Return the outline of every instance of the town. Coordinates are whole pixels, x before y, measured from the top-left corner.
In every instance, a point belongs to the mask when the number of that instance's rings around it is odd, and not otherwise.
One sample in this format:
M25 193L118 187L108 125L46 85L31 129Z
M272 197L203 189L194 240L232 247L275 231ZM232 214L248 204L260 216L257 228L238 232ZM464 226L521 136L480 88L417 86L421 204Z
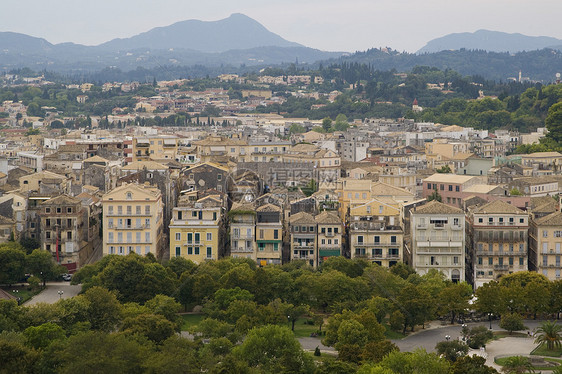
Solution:
M4 74L0 99L0 243L6 252L24 249L28 284L49 282L74 279L50 301L77 321L68 331L84 323L109 337L118 329L128 337L141 335L158 346L184 335L213 347L213 339L224 339L232 349L237 360L248 360L253 334L288 334L288 341L294 342L293 332L301 345L292 352L299 372L313 372L300 346L319 356L337 357L351 374L359 367L413 350L403 338L421 327L418 344L443 356L417 351L401 359L451 360L451 367L472 349L467 366L504 365L500 355L488 357L485 344L499 332L545 329L537 320L523 325L523 316L560 316L562 154L551 144L558 136L551 125L501 126L503 99L508 107L518 96L488 96L482 83L428 83L414 92L441 97L441 107L455 104L464 109L430 114L437 117L477 110L475 127L432 122L416 97L408 103L410 74L391 73L403 95L396 102L376 101L357 83L310 74L287 75L264 71L257 75L223 74L213 78L164 81L62 84L50 82L42 75ZM559 82L538 88L519 79L520 94L544 99L562 92ZM6 320L45 306L21 307L18 288L0 292L0 298L16 300ZM378 113L397 113L396 117L348 115L332 111L343 106L377 108ZM199 371L224 365L217 357L230 357L230 349L191 366ZM80 321L64 299L86 303L92 316ZM18 283L23 267L13 270L15 262L5 262L5 284ZM68 340L89 346L87 333L71 333ZM534 340L509 336L526 351L532 351ZM347 337L342 329L348 323L362 330ZM42 255L59 267L37 266ZM443 328L443 337L427 337L433 328ZM332 373L337 364L325 363L321 372ZM90 311L97 302L109 311ZM521 99L520 107L536 107ZM527 112L524 121L537 123Z

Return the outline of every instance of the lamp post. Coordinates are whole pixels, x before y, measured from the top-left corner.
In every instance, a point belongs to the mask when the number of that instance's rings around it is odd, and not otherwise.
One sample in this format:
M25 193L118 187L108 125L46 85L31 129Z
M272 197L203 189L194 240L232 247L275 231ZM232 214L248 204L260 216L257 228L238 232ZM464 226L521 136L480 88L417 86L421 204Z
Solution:
M492 313L488 313L489 321L489 328L491 331L492 327Z
M64 294L64 291L60 290L57 292L59 296L59 299L61 299L63 294Z
M445 335L446 342L447 340L448 342L451 338L451 336L449 335Z

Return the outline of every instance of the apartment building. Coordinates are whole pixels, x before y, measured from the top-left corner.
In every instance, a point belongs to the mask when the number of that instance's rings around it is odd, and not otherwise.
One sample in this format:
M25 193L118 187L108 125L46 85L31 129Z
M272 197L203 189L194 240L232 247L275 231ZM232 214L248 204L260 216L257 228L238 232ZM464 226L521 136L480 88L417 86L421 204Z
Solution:
M426 198L431 195L436 191L441 195L442 201L448 205L459 207L463 206L464 193L465 189L474 185L482 183L481 178L474 176L467 176L461 175L437 173L423 180L423 192L422 197Z
M315 219L317 226L317 241L318 265L319 265L328 258L334 256L340 256L344 255L342 250L343 246L343 226L342 221L335 211L323 211L315 217Z
M145 161L152 160L156 161L175 160L178 148L179 138L172 136L160 135L162 136L149 137L151 136L143 137L137 137L133 138L132 147L132 157L133 161Z
M129 184L124 184L105 194L102 198L103 216L103 255L115 254L124 255L133 252L142 255L151 253L160 258L164 244L163 227L163 212L162 195L159 189L147 185Z
M515 272L528 270L528 241L529 219L528 213L516 207L501 200L495 200L469 212L468 218L467 249L473 256L474 276L473 281L476 288L503 275Z
M450 280L454 282L465 281L466 258L465 253L465 215L461 209L449 206L434 200L424 205L416 207L411 213L411 245L412 267L421 275L428 273L432 269L440 271Z
M531 219L529 234L529 270L535 271L546 276L549 280L559 280L561 275L562 265L561 267L562 226L562 212L558 211L532 221Z
M178 206L173 209L171 222L169 227L170 233L170 257L183 257L197 263L201 263L207 260L216 260L224 255L224 239L225 233L224 226L224 204L225 194L212 194L202 197L196 192L192 192L179 198Z
M256 227L256 212L254 204L248 203L234 203L228 214L230 231L230 256L234 258L250 258L257 261L257 246L255 233Z
M304 212L300 212L290 216L289 223L291 256L291 260L304 260L312 266L317 267L318 263L317 249L317 245L316 241L317 237L317 232L316 221L311 214Z
M263 266L270 264L281 264L282 260L283 244L283 211L279 206L268 203L256 208L256 239L257 247L256 260L259 266Z
M88 226L86 210L82 206L81 200L67 195L61 195L39 203L40 209L38 213L41 228L40 235L41 249L51 252L58 263L68 266L72 264L74 269L82 265L88 258L92 251L82 253L82 250L88 247Z
M400 224L400 204L391 198L385 197L375 198L365 203L357 202L351 204L349 211L349 245L351 258L362 258L385 267L390 267L403 260L404 236L403 230Z

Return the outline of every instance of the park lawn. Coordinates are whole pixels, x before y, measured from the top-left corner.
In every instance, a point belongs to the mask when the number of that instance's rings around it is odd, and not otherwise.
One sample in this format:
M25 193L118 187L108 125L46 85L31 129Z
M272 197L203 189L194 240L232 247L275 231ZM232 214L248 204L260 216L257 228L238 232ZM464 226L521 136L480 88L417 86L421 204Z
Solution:
M388 339L393 340L397 340L405 338L407 336L399 332L392 330L388 324L383 324L386 330L385 333L385 337Z
M554 357L558 357L562 356L562 347L555 348L554 350L548 350L545 344L542 344L537 347L531 352L531 355L545 356Z
M300 319L295 323L294 332L295 337L299 338L304 337L310 337L312 333L316 333L318 331L318 327L319 326L306 324L306 319ZM291 327L290 324L286 324L290 327Z
M507 337L519 337L526 338L529 336L525 333L517 332L512 332L510 335L508 331L494 331L493 334L493 339L496 340Z
M494 360L494 361L497 365L504 366L506 362L510 357L502 357L500 358ZM536 370L552 370L552 367L550 366L533 366L533 369ZM560 362L560 360L557 360L547 359L544 361L549 361Z
M13 286L11 287L2 287L3 290L17 297L21 298L20 304L25 302L29 300L34 296L38 294L43 290L40 287L38 290L32 291L27 288L29 287L23 287L19 286L17 287ZM18 290L17 294L12 291L14 290Z
M337 359L337 355L334 355L326 353L321 353L321 356L314 356L314 352L308 352L308 351L304 353L312 358L316 363L320 363L327 362L335 361Z
M199 324L204 317L202 314L184 314L180 315L182 319L182 323L181 330L184 331L188 331L189 329L190 328Z

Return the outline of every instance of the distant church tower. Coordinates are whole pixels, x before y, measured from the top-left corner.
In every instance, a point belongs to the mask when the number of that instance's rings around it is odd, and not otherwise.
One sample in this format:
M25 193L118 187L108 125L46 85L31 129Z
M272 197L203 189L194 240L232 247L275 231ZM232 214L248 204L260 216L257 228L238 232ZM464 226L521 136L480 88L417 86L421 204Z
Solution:
M423 111L423 108L418 105L418 102L416 98L415 98L412 105L412 111L415 112L419 112Z

